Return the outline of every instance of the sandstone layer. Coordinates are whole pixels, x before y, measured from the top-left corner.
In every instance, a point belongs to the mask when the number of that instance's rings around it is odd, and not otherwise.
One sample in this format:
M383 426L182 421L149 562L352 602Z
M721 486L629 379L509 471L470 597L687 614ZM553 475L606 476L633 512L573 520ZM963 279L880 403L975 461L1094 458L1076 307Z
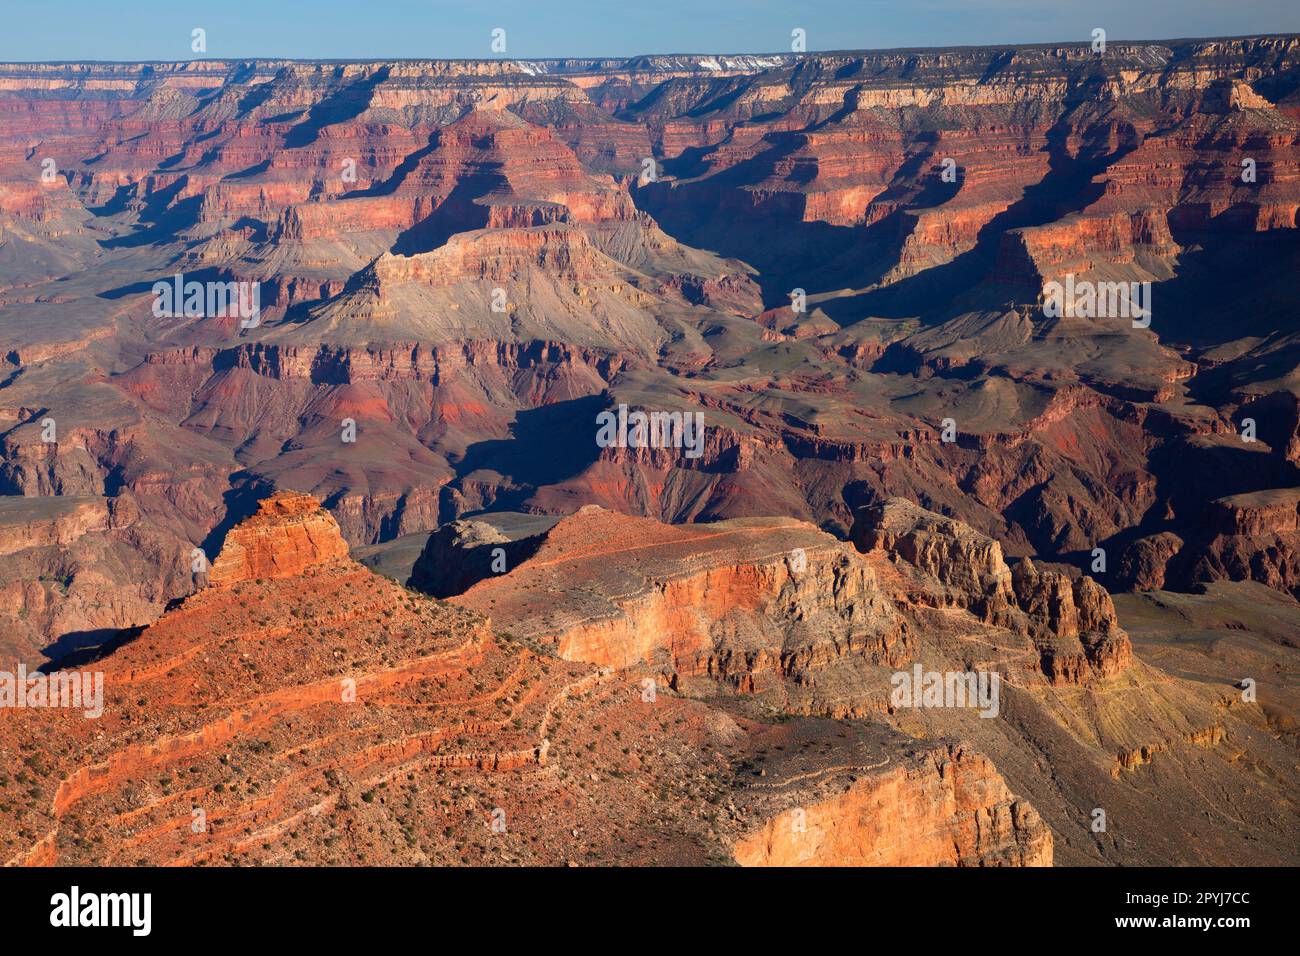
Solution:
M663 689L651 695L625 672L559 658L498 634L487 617L438 602L371 573L351 560L337 528L308 495L281 493L264 500L256 513L232 530L214 566L213 583L85 667L104 675L103 714L91 719L68 709L16 709L0 727L6 771L0 778L0 855L10 864L557 864L779 863L785 860L750 848L795 803L820 821L846 767L859 767L879 817L841 819L833 847L814 829L807 853L823 862L976 865L1051 864L1051 835L1023 801L1016 800L988 761L962 750L921 747L883 727L848 727L817 718L775 723L739 699L719 708ZM754 781L750 768L781 751L779 790ZM886 857L867 848L889 841L912 849Z
M1295 707L1294 662L1277 645L1250 666L1270 673L1268 703L1243 700L1234 666L1208 667L1194 677L1163 670L1137 655L1107 591L1093 579L1023 561L1009 569L998 544L961 523L895 499L860 511L851 546L810 525L785 519L740 519L671 527L589 506L541 533L522 561L476 582L451 602L509 623L509 637L568 660L589 661L701 700L754 700L775 714L796 714L885 727L919 741L948 738L971 749L972 768L990 760L1013 793L991 817L959 817L955 839L890 847L888 834L836 833L832 819L863 819L892 802L900 768L863 775L864 763L833 777L817 814L800 798L800 825L818 819L816 843L788 844L790 816L756 829L740 855L756 861L822 863L833 859L958 861L986 830L1003 835L1009 861L1031 862L1041 849L1036 833L1018 833L1016 800L1025 800L1054 836L1054 858L1071 864L1285 860L1298 822L1287 789L1297 738L1273 731L1275 716ZM897 679L913 672L998 675L1000 698L994 714L969 705L923 706L896 698ZM1097 808L1127 821L1123 833L1092 829ZM954 807L962 802L960 787L942 776L928 779ZM1241 812L1228 819L1215 811L1226 792ZM459 555L438 545L441 559L456 565ZM957 753L927 758L944 767Z

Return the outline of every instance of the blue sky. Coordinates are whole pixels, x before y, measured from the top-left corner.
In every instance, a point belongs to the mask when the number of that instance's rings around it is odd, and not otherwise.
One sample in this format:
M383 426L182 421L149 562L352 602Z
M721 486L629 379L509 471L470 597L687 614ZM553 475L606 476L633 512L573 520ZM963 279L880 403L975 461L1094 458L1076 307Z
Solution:
M489 57L492 28L506 29L507 57L628 56L643 53L721 53L786 51L792 28L804 28L810 50L1087 40L1093 27L1105 27L1110 40L1300 32L1300 0L801 0L459 0L222 0L213 3L190 0L60 0L48 4L26 0L0 0L0 61L191 59L191 30L205 29L209 57L386 58L446 58Z

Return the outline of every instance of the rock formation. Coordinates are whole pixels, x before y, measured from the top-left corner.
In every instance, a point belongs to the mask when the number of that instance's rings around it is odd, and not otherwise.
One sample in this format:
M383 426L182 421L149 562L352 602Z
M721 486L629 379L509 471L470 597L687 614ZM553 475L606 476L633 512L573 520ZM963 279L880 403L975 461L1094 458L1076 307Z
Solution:
M798 806L770 816L764 826L738 842L736 856L741 865L792 866L944 866L978 865L1051 866L1052 837L1029 804L1015 800L988 760L955 746L926 752L914 765L870 767L848 776L851 782L808 807ZM778 788L786 781L776 778L767 782L770 792L744 794L756 804L790 802ZM899 829L925 837L901 843L895 838Z
M212 585L225 586L254 579L293 577L301 574L306 568L348 557L348 549L340 534L337 522L309 495L290 492L278 492L260 502L256 513L232 529L209 572Z
M1131 656L1131 644L1119 625L1109 593L1088 576L1072 579L1060 571L1038 570L1029 558L1020 559L1013 572L1005 562L998 544L958 521L929 513L904 500L892 499L861 511L852 529L854 542L863 551L879 550L896 554L937 583L918 599L929 604L929 594L942 594L941 605L970 610L987 623L1007 626L1031 637L1042 655L1042 670L1053 682L1077 683L1093 676L1110 676L1123 671Z
M1078 863L1237 859L1268 844L1272 859L1283 859L1295 821L1274 819L1269 796L1257 793L1237 820L1215 829L1215 848L1184 842L1170 820L1198 821L1216 805L1185 773L1235 791L1244 786L1232 741L1240 741L1284 781L1295 744L1268 736L1269 717L1260 707L1231 704L1234 679L1218 668L1203 679L1180 679L1138 658L1107 591L1096 581L1022 560L1009 569L997 543L954 520L895 498L860 511L850 546L808 524L786 519L737 519L686 526L668 526L590 506L557 522L519 563L482 578L450 602L508 623L509 638L570 661L586 661L698 700L756 702L773 712L883 726L919 742L946 738L969 749L972 769L990 760L1013 793L986 816L948 818L954 834L930 846L897 844L871 825L829 823L917 812L898 805L899 774L959 807L961 786L939 773L959 751L929 752L919 764L872 760L831 769L800 765L790 776L826 784L817 801L765 802L764 823L751 822L737 858L770 863L857 861L959 863L984 833L996 833L1003 862L1034 862L1045 849L1033 822L1040 818L1054 836L1055 859ZM894 697L897 678L914 670L999 676L997 713L984 716L969 706L913 706ZM1091 815L1079 806L1130 816L1132 846L1091 830ZM775 765L759 762L752 798L782 784ZM796 808L801 820L817 838L789 842ZM1160 778L1130 779L1147 761L1162 763ZM1278 689L1278 706L1289 709L1291 695Z
M103 714L94 720L69 710L16 710L0 727L0 750L24 769L0 778L0 857L11 864L390 863L546 864L739 862L750 866L801 860L869 864L1050 865L1052 836L1025 803L1013 797L988 761L962 749L917 748L884 727L851 728L817 718L772 724L742 700L722 709L669 692L649 696L628 674L545 655L495 633L487 617L423 597L373 574L351 560L337 527L309 496L279 492L231 531L207 586L92 666L104 674ZM755 850L756 833L780 832L791 803L809 807L808 847L787 835L776 849ZM867 775L847 777L858 817L843 816L830 843L823 830L834 787L856 766ZM750 772L773 749L786 753L762 781ZM883 799L899 814L872 818L866 810Z

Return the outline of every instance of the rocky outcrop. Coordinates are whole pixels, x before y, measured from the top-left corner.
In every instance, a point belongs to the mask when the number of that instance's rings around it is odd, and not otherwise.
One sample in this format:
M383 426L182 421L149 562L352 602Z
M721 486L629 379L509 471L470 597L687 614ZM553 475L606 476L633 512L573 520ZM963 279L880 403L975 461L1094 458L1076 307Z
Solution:
M1109 593L1094 580L1085 576L1073 578L1058 570L1039 570L1028 557L1019 561L1014 571L1007 566L998 543L974 531L962 522L932 514L903 499L890 499L860 510L852 530L853 541L860 550L888 552L909 563L922 573L925 585L908 596L919 603L970 610L986 622L1010 628L1028 636L1040 650L1042 671L1055 683L1074 684L1121 673L1131 660L1131 644L1118 622Z
M1010 573L999 543L955 519L935 514L903 499L895 498L859 511L851 531L853 544L861 552L882 551L898 555L941 584L941 589L927 594L923 600L931 600L937 594L944 605L969 609L987 621L1002 621L1016 601Z
M348 548L333 517L312 496L291 492L279 492L261 501L255 514L241 522L229 532L218 556L212 563L209 578L211 585L222 587L257 579L273 579L299 576L308 568L347 558Z
M756 831L741 838L735 847L735 859L743 866L1052 866L1054 838L1030 804L1015 798L988 759L959 745L925 751L905 764L866 768L815 801L778 812ZM780 797L768 797L768 802L780 804ZM779 787L779 777L768 786Z
M32 548L52 545L67 547L88 533L108 531L110 524L110 500L102 498L79 499L73 496L37 499L36 498L0 499L0 557Z
M1183 539L1171 532L1162 532L1157 534L1144 536L1136 540L1126 548L1121 560L1120 577L1132 587L1139 590L1153 590L1165 587L1168 563L1180 552L1184 545Z
M1122 672L1131 661L1131 645L1127 636L1119 626L1112 601L1107 591L1090 578L1082 577L1072 580L1061 572L1039 570L1025 557L1011 575L1018 604L1028 617L1030 633L1041 651L1043 670L1054 683L1079 684L1091 676L1108 677Z
M410 585L436 597L445 598L460 594L476 583L494 574L503 574L531 556L541 544L545 533L559 518L553 517L491 513L475 519L460 519L441 526L429 536L411 571Z
M909 636L878 584L874 570L844 544L806 524L780 519L739 519L698 526L669 526L589 506L557 523L521 564L479 583L454 600L459 604L509 620L512 634L552 644L560 657L619 668L649 667L673 687L694 677L716 680L738 692L770 697L809 712L845 713L873 707L841 694L833 663L842 658L900 665L908 658ZM585 580L578 590L559 583Z
M1184 560L1190 582L1222 580L1254 580L1300 598L1300 488L1286 488L1226 497L1211 503L1208 523L1210 535L1197 542L1197 547Z
M192 546L184 544L169 525L141 520L141 509L129 491L110 498L69 496L0 498L0 659L36 667L115 638L118 632L156 620L167 602L191 592L194 586L188 556Z
M1209 529L1217 535L1234 536L1293 535L1300 531L1300 487L1232 496L1211 502Z
M1126 548L1120 568L1122 580L1142 590L1166 587L1189 589L1214 581L1255 581L1294 596L1300 596L1300 488L1275 488L1217 498L1207 504L1204 520L1181 536L1167 531L1137 539Z

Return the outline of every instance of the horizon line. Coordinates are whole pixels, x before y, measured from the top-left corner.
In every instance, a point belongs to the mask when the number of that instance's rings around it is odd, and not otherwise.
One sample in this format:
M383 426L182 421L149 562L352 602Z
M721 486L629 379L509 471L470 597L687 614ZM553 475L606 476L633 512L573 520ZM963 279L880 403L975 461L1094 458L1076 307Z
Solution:
M562 55L538 57L304 57L268 55L155 59L92 59L0 60L0 65L60 66L67 65L173 65L177 64L283 62L329 64L393 63L550 63L554 62L612 60L625 62L648 58L675 58L740 57L797 59L824 56L1007 49L1061 49L1076 46L1088 49L1091 39L1018 43L1008 42L938 46L871 47L804 51L800 53L789 51L747 52L662 53ZM1217 40L1300 39L1300 32L1265 32L1230 35L1189 36L1166 38L1106 40L1107 47L1170 45Z

